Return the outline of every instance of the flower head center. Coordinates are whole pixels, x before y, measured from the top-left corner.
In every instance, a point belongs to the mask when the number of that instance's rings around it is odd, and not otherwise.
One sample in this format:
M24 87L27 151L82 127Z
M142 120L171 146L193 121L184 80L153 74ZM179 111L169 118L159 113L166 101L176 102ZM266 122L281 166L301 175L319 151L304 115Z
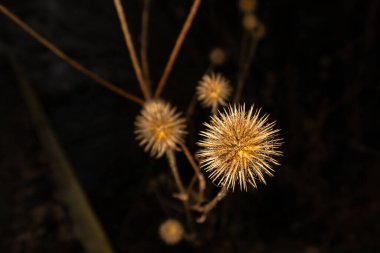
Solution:
M211 90L209 94L210 97L213 98L218 98L220 96L221 90L220 86L217 83L213 83L211 86Z

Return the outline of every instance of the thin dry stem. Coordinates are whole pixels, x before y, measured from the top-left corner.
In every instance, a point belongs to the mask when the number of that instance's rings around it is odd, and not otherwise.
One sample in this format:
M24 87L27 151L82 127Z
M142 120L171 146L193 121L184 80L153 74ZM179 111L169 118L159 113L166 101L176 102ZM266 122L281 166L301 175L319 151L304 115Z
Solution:
M195 161L192 155L185 144L184 143L180 143L180 146L189 162L194 170L197 178L198 178L199 190L196 203L196 206L201 204L203 202L204 198L204 194L206 185L204 177L199 167ZM190 189L190 192L192 188L188 188L188 194Z
M195 231L193 225L193 219L190 210L187 191L186 190L183 184L179 174L176 162L175 153L171 150L170 150L166 152L167 159L173 175L174 177L175 182L179 191L179 194L174 195L182 201L184 207L187 223L192 235L195 235Z
M151 97L149 90L148 90L144 80L142 72L134 47L131 35L129 30L128 25L122 5L120 0L114 0L114 4L120 21L126 44L127 47L129 52L132 63L134 69L141 89L143 93L145 99L150 99Z
M258 42L259 41L256 37L251 36L253 40L248 51L246 60L241 67L241 71L239 73L237 84L236 92L235 94L234 101L235 103L239 102L246 80L248 73L250 67L256 51Z
M227 189L226 187L222 187L221 189L215 197L215 198L205 205L199 208L199 212L200 210L202 213L202 214L196 221L199 223L203 223L207 218L208 213L216 206L218 202L219 202L225 197L227 193Z
M142 22L141 43L141 48L140 53L141 55L142 69L145 81L145 83L150 93L151 83L150 78L150 74L148 60L148 40L149 20L150 0L144 0L144 7L142 15Z
M145 102L143 100L131 94L120 88L108 81L102 78L82 65L78 62L71 58L45 38L36 32L13 13L4 6L0 4L0 12L2 13L17 25L25 31L33 38L48 49L57 56L63 60L72 67L83 74L100 84L104 87L121 96L129 100L141 105Z
M179 192L176 197L177 197L184 202L188 203L187 202L188 200L188 195L180 177L178 170L174 153L172 150L170 150L166 152L166 153L169 165Z
M163 73L160 80L157 88L155 92L154 97L156 98L160 97L169 75L171 72L174 63L178 55L180 49L183 43L187 33L191 25L199 7L201 0L194 0L192 7L179 35L175 44Z

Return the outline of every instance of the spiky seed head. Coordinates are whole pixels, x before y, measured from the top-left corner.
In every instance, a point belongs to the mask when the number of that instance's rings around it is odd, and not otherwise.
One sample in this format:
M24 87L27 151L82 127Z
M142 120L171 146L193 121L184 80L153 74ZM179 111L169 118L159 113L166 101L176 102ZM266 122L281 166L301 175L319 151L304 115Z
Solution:
M264 174L272 175L272 164L278 164L274 157L283 154L278 149L281 144L281 140L277 138L279 130L274 128L275 122L268 123L268 115L260 116L260 110L254 110L253 106L246 112L245 105L239 106L230 106L222 112L212 116L210 123L204 123L206 130L201 132L202 140L197 143L201 148L198 153L201 166L208 173L211 180L218 185L234 190L236 184L239 184L241 190L247 190L248 185L257 188L257 180L265 183Z
M259 22L256 16L256 15L249 13L250 14L245 14L242 21L243 28L249 31L254 31L258 26Z
M209 55L210 62L215 65L221 65L225 62L226 58L226 54L224 50L218 47L213 49L212 50Z
M178 149L177 144L183 141L183 137L186 132L185 129L185 120L176 112L176 108L171 106L170 104L159 99L155 100L150 100L145 103L140 113L135 120L135 130L136 138L139 142L140 146L145 146L145 152L149 151L151 156L158 158L162 156L166 151Z
M182 240L184 235L184 230L182 225L179 221L172 219L168 219L161 224L159 228L159 233L160 237L163 241L169 245L173 245L176 244Z
M227 102L229 96L230 96L232 89L230 85L228 80L222 75L218 73L210 73L212 74L207 74L203 76L196 89L197 91L197 99L201 102L203 106L208 107L215 109L220 105L224 106Z
M257 0L240 0L239 3L239 7L241 11L246 13L248 12L252 12L256 10L257 6Z

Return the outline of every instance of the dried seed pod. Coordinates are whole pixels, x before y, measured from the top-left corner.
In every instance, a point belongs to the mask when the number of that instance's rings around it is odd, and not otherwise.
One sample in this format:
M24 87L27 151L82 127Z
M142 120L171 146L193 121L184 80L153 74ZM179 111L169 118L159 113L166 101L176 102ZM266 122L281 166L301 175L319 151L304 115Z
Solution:
M210 62L215 65L221 65L225 62L226 58L226 54L224 50L220 48L213 48L209 55Z
M172 219L168 219L161 224L159 228L159 233L160 237L166 244L171 245L172 245L176 244L182 240L184 236L184 230L182 225L179 221Z
M268 123L268 115L260 116L260 110L253 111L253 105L247 113L244 105L231 107L218 114L211 117L211 122L203 124L208 128L200 133L204 138L198 143L201 148L198 154L201 163L201 167L210 173L210 178L219 185L234 190L236 183L240 185L240 190L247 190L247 184L257 188L256 179L265 183L264 174L272 175L272 164L279 164L272 156L278 156L282 154L278 149L281 143L277 136L278 130L274 128L274 122Z
M150 100L145 103L140 113L135 120L135 130L136 138L141 146L145 146L145 150L147 153L150 149L150 155L157 158L161 157L167 150L177 150L178 143L183 141L183 138L185 133L185 120L181 118L180 113L177 113L175 107L173 107L168 103L158 99L159 100Z
M211 107L214 111L220 105L224 106L227 102L229 96L230 96L232 89L230 85L228 80L220 74L210 73L212 74L207 74L203 76L196 89L197 91L197 96L198 100L202 103L202 105L206 107Z

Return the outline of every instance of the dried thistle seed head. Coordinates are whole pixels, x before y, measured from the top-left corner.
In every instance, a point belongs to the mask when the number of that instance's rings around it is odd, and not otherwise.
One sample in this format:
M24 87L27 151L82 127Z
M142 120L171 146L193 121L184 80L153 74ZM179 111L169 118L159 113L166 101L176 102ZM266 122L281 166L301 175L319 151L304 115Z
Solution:
M219 48L213 48L209 55L210 62L215 65L221 65L225 62L226 58L226 55L223 49Z
M224 106L227 102L228 98L231 93L232 89L230 85L228 80L220 74L210 73L212 74L207 74L203 76L196 89L197 91L197 97L200 102L206 107L211 107L215 109L220 105Z
M170 245L172 245L176 244L183 239L184 234L184 230L182 225L179 221L172 219L168 219L160 225L159 230L159 234L161 239L166 243Z
M145 146L145 150L147 153L150 149L150 155L157 158L161 157L166 151L177 149L177 144L183 141L183 137L185 133L185 120L179 116L181 114L176 112L176 108L171 106L170 104L161 100L150 100L145 103L140 113L135 120L135 128L136 138L141 146Z
M242 22L243 28L249 31L253 31L258 28L259 22L256 16L256 15L249 13L251 14L248 14L244 15Z
M239 3L239 7L241 11L246 13L247 12L252 12L256 10L257 6L257 1L255 0L240 0Z
M248 112L245 109L245 105L230 107L217 115L211 116L211 123L205 123L206 129L200 133L204 138L198 143L201 148L198 154L201 163L201 167L210 173L210 177L212 181L221 186L234 190L236 183L240 185L240 190L247 190L247 184L257 188L256 179L265 183L264 174L272 175L272 164L279 164L273 157L283 154L278 149L281 143L277 136L278 130L274 128L274 122L268 123L268 115L260 116L260 110L253 111L253 105Z

